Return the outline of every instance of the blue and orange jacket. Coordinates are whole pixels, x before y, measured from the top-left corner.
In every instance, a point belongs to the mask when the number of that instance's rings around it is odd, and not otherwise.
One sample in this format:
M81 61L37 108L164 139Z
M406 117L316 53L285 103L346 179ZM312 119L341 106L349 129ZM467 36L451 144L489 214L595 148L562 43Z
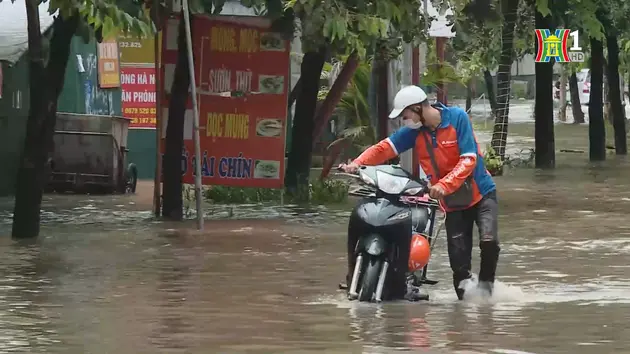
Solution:
M390 136L364 151L354 162L359 165L378 165L410 149L415 147L421 168L425 171L430 183L440 185L447 195L456 191L472 173L473 179L473 201L469 207L475 205L487 194L495 190L496 186L490 174L486 169L482 154L473 131L471 122L465 111L458 107L448 107L438 104L436 108L441 109L441 122L435 131L431 131L427 128L413 129L406 127L401 128ZM436 182L437 171L434 171L424 138L422 134L426 135L433 146L435 159L441 174L440 179ZM445 207L446 211L452 211Z

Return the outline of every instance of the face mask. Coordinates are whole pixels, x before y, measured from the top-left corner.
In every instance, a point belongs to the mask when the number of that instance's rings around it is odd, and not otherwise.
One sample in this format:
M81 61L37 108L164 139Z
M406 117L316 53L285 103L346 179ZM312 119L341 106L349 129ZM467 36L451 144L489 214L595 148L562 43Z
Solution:
M407 119L403 122L405 126L411 129L419 129L423 126L422 122L415 122L411 119Z

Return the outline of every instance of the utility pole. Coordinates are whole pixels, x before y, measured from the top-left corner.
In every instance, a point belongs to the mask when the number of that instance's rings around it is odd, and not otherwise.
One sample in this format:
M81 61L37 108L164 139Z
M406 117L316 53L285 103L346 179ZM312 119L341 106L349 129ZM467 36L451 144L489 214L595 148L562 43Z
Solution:
M201 158L202 158L200 146L199 121L199 109L197 101L197 91L194 70L194 66L191 31L189 10L188 5L188 0L183 0L183 15L185 23L189 71L194 120L193 118L193 140L195 151L195 192L197 216L197 222L198 230L202 231L204 227L202 204L202 192Z

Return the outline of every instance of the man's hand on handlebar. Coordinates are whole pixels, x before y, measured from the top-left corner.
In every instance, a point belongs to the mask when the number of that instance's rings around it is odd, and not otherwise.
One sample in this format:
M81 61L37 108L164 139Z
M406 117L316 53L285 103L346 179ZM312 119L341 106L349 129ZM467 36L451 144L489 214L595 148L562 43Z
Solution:
M445 192L442 187L436 184L436 185L431 186L429 190L429 196L434 199L439 200L443 198L445 194Z
M337 169L344 172L352 174L356 174L357 173L360 166L354 163L349 160L347 164L346 163L342 163L338 165Z

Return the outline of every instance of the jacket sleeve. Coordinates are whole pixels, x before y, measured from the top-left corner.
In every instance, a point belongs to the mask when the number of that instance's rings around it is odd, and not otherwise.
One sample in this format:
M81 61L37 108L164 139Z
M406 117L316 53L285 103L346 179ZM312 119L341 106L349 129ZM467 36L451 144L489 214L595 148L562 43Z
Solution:
M455 126L460 154L459 160L455 167L445 176L437 183L444 189L446 196L456 191L473 172L478 159L478 149L470 120L465 111L461 110L457 118Z
M381 164L388 160L393 158L397 155L391 143L389 137L372 146L365 150L360 156L356 158L353 162L358 165L372 166Z
M418 135L418 131L406 127L402 127L388 138L385 139L367 149L356 159L353 162L359 165L376 165L384 163L384 162L397 156L401 153L406 151L414 147L416 139Z

